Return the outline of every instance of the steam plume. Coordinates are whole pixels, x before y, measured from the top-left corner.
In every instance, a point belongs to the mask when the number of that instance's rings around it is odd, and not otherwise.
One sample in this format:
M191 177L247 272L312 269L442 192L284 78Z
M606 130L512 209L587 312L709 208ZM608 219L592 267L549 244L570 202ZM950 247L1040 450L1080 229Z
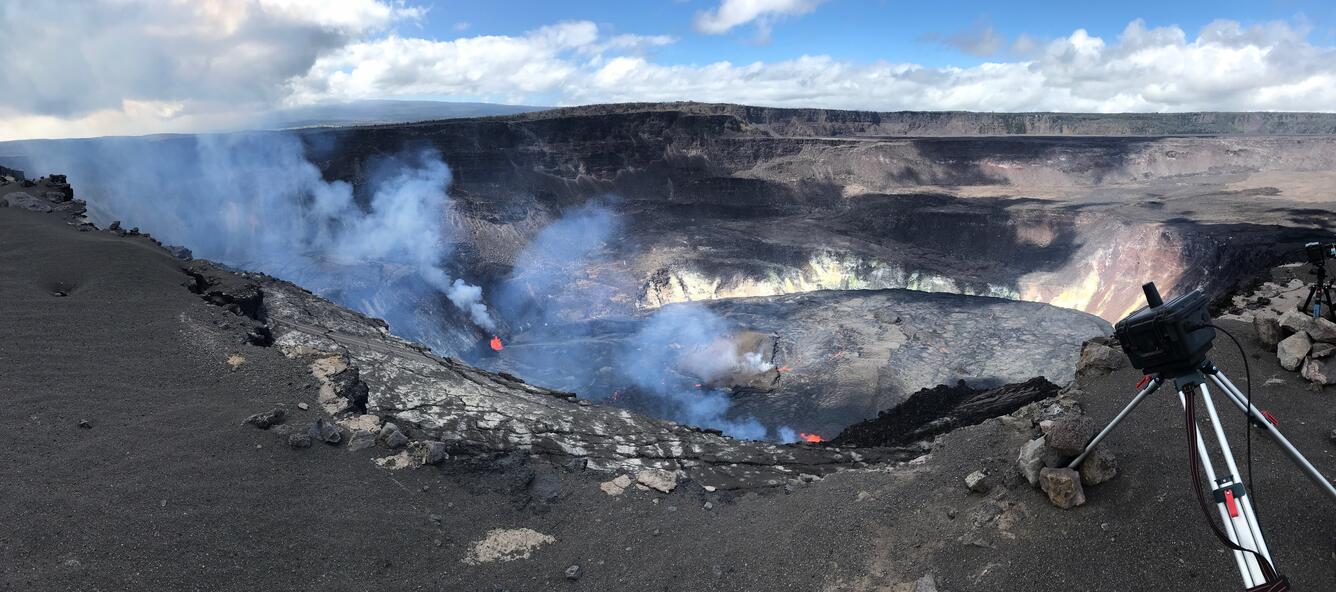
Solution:
M46 169L67 171L89 202L91 214L97 221L123 220L127 226L137 226L166 242L189 247L196 255L243 269L260 271L294 282L345 305L386 320L397 333L446 350L451 331L430 313L443 295L485 331L496 327L477 287L450 276L443 264L451 249L443 220L451 203L445 191L451 174L437 152L423 151L384 160L373 167L365 204L360 206L349 183L325 180L296 137L283 133L246 133L225 135L161 138L113 138L67 143L33 158Z

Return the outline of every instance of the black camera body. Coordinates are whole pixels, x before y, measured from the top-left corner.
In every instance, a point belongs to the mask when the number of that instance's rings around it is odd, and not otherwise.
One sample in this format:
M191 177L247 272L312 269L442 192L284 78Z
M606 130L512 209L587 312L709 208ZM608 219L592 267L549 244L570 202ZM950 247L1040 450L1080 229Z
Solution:
M1206 358L1206 354L1212 347L1215 331L1211 324L1207 297L1199 290L1177 296L1167 302L1163 301L1153 283L1142 285L1149 305L1134 312L1115 325L1115 335L1133 366L1147 374L1157 374L1167 379L1190 374L1197 371Z
M1309 242L1305 244L1305 252L1310 263L1316 265L1323 265L1326 258L1336 258L1336 243Z

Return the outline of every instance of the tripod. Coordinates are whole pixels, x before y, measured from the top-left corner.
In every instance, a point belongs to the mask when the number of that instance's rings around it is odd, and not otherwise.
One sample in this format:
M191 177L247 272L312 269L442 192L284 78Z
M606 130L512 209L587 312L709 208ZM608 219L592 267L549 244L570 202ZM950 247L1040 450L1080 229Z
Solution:
M1276 426L1273 418L1249 403L1245 395L1210 361L1204 361L1198 369L1184 375L1171 377L1190 427L1189 438L1196 448L1188 453L1198 459L1208 482L1215 486L1212 492L1224 528L1215 528L1233 551L1233 556L1247 589L1279 591L1289 589L1284 579L1276 575L1272 558L1219 419L1211 394L1205 383L1208 379L1225 394L1225 398L1267 432L1287 456L1325 493L1336 501L1336 489L1285 437ZM1068 468L1077 469L1089 453L1106 437L1142 402L1164 384L1166 379L1157 374L1146 376L1138 386L1140 390L1127 406L1093 439L1081 454L1069 464ZM1223 476L1217 474L1195 418L1195 397L1200 393L1225 464ZM1195 485L1199 484L1195 472L1197 462L1193 461Z
M1303 311L1311 314L1315 318L1320 318L1322 314L1322 306L1324 302L1329 313L1334 310L1332 296L1332 287L1328 280L1325 259L1314 263L1314 269L1310 272L1315 275L1316 279L1307 296L1302 307ZM1311 309L1309 304L1314 305Z

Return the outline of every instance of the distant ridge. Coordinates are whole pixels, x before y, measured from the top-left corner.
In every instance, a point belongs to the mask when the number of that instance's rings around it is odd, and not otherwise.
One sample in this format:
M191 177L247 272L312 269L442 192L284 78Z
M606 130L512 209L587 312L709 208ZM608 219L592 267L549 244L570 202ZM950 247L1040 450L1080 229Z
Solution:
M543 107L486 103L415 100L364 100L345 103L303 106L277 110L263 115L255 126L264 129L285 129L315 127L338 127L364 125L407 123L459 118L470 118L517 114L547 109Z
M658 112L674 112L695 115L731 117L751 129L738 131L765 132L784 137L1007 136L1143 136L1202 135L1336 135L1336 113L1272 112L1117 113L1111 114L1039 112L1015 113L948 111L905 111L883 112L824 109L759 107L729 104L685 102L607 104L560 108L524 113L501 118L509 120L535 120Z

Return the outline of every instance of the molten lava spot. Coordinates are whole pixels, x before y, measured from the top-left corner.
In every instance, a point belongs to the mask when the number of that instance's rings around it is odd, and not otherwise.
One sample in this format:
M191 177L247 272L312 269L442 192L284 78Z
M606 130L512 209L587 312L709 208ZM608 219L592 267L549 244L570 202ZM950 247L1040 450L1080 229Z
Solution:
M504 345L501 339L497 336L493 336L490 340L489 345L491 349L498 352L504 350Z
M817 434L811 433L804 433L800 432L799 435L800 439L806 442L811 443L820 443L824 441L824 438Z

